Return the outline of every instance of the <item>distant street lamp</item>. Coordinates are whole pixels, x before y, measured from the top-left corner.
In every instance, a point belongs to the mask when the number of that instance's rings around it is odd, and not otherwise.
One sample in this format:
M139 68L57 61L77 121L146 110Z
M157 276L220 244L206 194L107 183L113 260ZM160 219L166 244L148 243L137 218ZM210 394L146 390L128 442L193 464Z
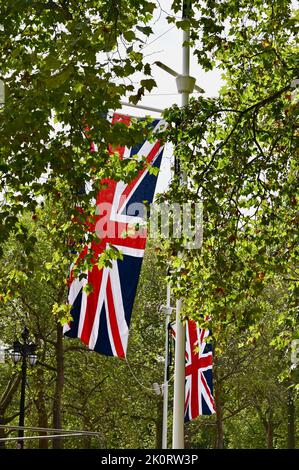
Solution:
M17 340L13 342L13 349L11 353L11 358L15 365L22 360L22 367L21 390L20 404L19 423L19 427L24 427L25 409L25 390L26 386L27 364L27 359L31 367L35 365L37 360L36 349L36 344L28 342L29 335L29 331L27 327L25 327L21 335L23 343ZM23 450L24 446L24 442L21 438L18 442L18 448ZM18 433L18 437L23 438L24 436L24 429L19 429Z

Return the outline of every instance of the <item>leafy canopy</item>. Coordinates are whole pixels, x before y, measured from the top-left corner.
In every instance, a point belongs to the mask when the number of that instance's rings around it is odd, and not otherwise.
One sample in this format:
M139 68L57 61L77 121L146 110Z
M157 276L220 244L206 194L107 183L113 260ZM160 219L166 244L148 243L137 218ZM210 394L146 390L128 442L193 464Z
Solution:
M110 164L106 165L108 144L131 143L144 137L144 126L132 125L129 130L120 124L113 129L106 118L108 111L120 107L121 97L135 91L130 79L136 71L143 71L143 75L151 75L149 64L143 64L143 57L139 47L151 32L151 28L146 26L156 5L151 1L121 0L110 1L100 0L68 0L46 1L17 0L13 2L0 2L0 77L5 81L6 93L6 104L0 111L0 126L1 132L0 149L1 205L0 213L1 241L16 224L18 213L25 208L35 210L38 195L56 194L64 188L73 195L67 211L73 208L85 181L94 180L94 191L98 190L98 183L106 171L117 178L132 177L135 168L124 166L120 169L118 159L111 159ZM144 79L139 90L139 95L154 85L153 79ZM90 141L96 141L97 152L90 152ZM80 205L88 204L90 197L84 198L81 193Z

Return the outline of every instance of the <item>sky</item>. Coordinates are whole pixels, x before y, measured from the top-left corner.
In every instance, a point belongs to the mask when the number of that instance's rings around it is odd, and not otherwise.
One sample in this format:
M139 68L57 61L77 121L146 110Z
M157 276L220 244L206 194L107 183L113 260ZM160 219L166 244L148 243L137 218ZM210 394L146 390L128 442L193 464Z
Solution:
M147 44L142 50L147 61L152 64L152 74L158 86L150 92L146 94L138 104L160 109L164 109L174 104L180 104L181 98L177 91L175 78L153 64L156 61L160 61L167 65L178 73L182 73L182 31L177 29L173 24L169 24L166 19L167 13L172 14L171 9L172 0L160 0L157 4L157 8L154 15L154 19L152 23L153 35L148 39ZM216 96L222 83L220 71L216 70L207 73L203 71L197 63L196 57L193 56L191 49L190 60L190 75L196 78L196 84L205 90L205 96ZM156 192L162 192L167 188L171 175L171 146L167 145L164 152L164 158L158 180ZM123 106L122 110L118 110L130 115L139 116L151 115L157 118L160 114ZM161 11L158 7L159 3L164 11ZM197 96L196 92L193 96Z

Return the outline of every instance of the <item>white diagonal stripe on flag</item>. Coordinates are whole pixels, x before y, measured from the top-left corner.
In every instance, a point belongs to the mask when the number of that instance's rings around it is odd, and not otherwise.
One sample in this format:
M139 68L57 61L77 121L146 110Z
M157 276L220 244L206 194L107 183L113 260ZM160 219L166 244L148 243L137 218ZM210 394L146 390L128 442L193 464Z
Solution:
M113 296L118 327L124 351L126 351L127 347L128 338L129 330L125 317L122 295L118 266L116 260L113 260L112 264L113 264L110 277L111 281L111 285Z
M89 341L89 348L93 350L97 341L99 329L100 317L106 293L107 284L108 276L110 269L111 268L103 268L103 274L102 279L99 296L98 297L97 307L92 329Z

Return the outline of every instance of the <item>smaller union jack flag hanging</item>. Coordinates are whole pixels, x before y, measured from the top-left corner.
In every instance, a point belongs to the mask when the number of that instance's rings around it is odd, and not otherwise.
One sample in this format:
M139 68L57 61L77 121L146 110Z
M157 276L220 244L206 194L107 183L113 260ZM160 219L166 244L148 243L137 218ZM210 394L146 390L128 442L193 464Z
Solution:
M199 328L198 324L192 320L188 320L186 326L186 347L185 358L186 362L185 371L185 422L190 421L200 415L209 415L216 412L213 391L212 362L213 361L212 344L204 340L210 335L209 330ZM171 334L175 340L176 334L175 324L172 324L170 328Z

